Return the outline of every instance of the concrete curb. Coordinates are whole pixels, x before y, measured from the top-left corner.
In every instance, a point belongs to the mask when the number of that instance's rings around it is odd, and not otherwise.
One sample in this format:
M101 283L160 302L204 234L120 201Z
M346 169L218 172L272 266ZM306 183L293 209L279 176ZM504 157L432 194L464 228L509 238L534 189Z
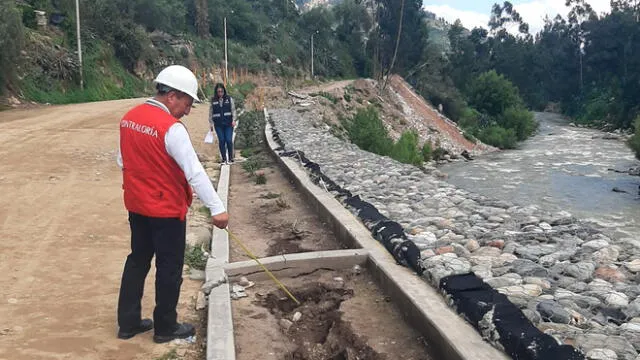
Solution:
M368 257L368 251L360 249L321 251L304 253L288 254L260 259L261 263L278 277L289 278L305 275L321 269L336 270L350 269L355 265L366 265ZM260 281L270 279L264 270L252 260L247 261L235 262L224 266L225 272L230 282L238 280L241 276L250 276L252 280Z
M496 349L482 339L476 330L447 305L439 293L408 269L397 265L392 256L378 242L373 239L368 229L329 193L312 183L307 174L295 160L278 156L275 149L279 147L272 137L271 126L268 120L268 113L265 108L266 125L265 136L270 149L279 163L324 221L331 225L339 239L350 242L353 247L367 249L369 254L368 269L382 290L386 292L398 306L407 321L428 340L436 358L450 360L494 360L509 359L504 353Z
M224 283L211 290L208 301L207 344L207 360L235 360L235 350L230 293L229 283ZM207 261L205 272L207 281L222 279L225 275L223 266L229 263L229 241L227 232L214 226L211 247L211 256ZM219 179L218 185L216 190L226 208L228 208L228 193L230 173L230 166L222 166Z

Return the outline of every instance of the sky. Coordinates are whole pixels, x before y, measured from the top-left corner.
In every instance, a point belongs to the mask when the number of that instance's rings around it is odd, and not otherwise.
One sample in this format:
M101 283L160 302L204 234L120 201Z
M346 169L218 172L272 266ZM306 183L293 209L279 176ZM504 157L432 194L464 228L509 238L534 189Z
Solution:
M424 0L423 3L426 10L430 11L452 23L457 19L461 20L464 26L470 29L477 26L481 26L486 28L490 17L491 9L494 3L504 1L490 0ZM544 17L547 15L552 18L559 14L566 16L569 10L564 4L565 0L512 0L511 2L522 17L529 25L531 33L535 33L542 29L544 25ZM610 0L587 0L597 13L608 12L610 8Z

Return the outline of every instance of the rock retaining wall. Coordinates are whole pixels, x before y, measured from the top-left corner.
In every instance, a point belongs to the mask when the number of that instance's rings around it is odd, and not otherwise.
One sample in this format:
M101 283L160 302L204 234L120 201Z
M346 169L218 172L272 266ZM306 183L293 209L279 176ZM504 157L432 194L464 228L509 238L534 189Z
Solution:
M363 220L365 224L400 262L410 266L419 273L424 269L424 278L447 294L453 306L490 341L517 359L562 359L585 358L570 346L561 346L560 343L572 345L584 352L588 358L638 360L640 348L640 273L640 241L635 239L610 239L597 230L579 222L568 213L549 214L534 206L521 206L493 200L458 189L423 171L361 150L334 137L325 129L312 128L310 120L294 110L276 110L271 113L272 124L285 154L295 157L307 166L316 182L332 193ZM420 251L419 259L413 260L414 247Z

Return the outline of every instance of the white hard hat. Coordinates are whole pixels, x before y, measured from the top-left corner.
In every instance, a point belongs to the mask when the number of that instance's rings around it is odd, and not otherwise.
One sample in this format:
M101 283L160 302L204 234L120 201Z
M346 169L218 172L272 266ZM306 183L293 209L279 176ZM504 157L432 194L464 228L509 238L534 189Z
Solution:
M183 66L179 65L171 65L162 70L157 76L153 84L162 84L184 93L192 97L194 101L199 102L198 95L198 86L196 77L190 70Z

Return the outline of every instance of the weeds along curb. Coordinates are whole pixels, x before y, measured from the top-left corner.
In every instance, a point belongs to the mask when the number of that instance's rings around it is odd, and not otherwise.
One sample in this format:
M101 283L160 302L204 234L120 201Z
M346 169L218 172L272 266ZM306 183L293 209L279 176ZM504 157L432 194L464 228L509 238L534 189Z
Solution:
M398 266L393 258L381 244L373 239L368 229L328 192L313 184L307 174L294 159L280 157L277 152L279 148L272 135L272 128L268 120L269 114L265 108L265 137L269 148L282 168L320 217L332 227L340 241L349 246L368 250L367 267L379 286L396 304L408 323L421 333L423 337L427 339L437 358L447 360L502 360L509 359L506 355L483 340L476 330L447 305L439 293L407 268Z

